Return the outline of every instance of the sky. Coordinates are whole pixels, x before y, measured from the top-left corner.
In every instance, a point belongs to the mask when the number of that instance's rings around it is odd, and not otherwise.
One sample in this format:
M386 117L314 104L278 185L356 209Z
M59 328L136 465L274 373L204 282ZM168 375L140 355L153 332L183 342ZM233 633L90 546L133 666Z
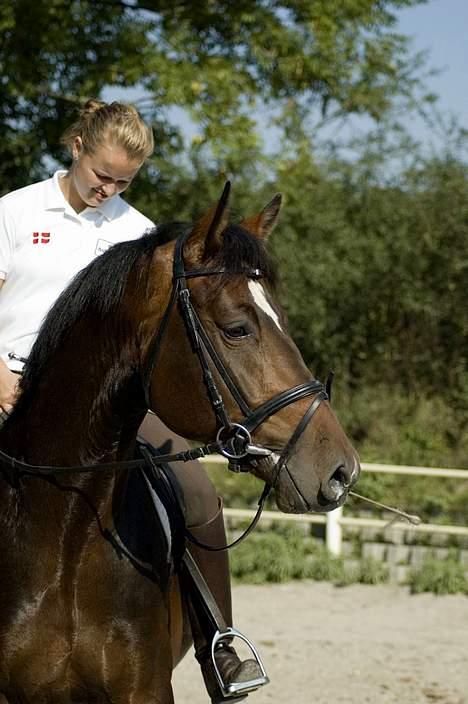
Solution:
M456 115L460 123L468 129L468 0L431 0L427 3L413 8L403 10L398 13L399 20L398 29L401 33L411 37L413 50L427 52L427 66L440 70L440 74L427 80L428 87L439 96L438 106L442 111ZM426 126L418 122L413 130L423 139L429 137Z

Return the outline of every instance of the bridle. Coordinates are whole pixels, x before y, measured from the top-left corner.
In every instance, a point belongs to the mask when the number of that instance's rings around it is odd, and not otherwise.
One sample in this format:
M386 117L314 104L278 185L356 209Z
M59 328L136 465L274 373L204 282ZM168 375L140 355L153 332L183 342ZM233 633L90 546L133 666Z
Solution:
M187 279L226 274L223 269L200 269L186 270L183 253L184 245L190 233L186 231L179 236L175 245L173 264L173 280L171 296L158 331L149 348L147 365L143 377L143 382L146 404L151 407L150 388L162 340L165 334L170 316L177 301L193 351L197 354L210 402L217 421L217 435L218 451L229 460L233 471L242 471L241 466L236 462L247 457L268 456L272 454L272 450L264 446L252 444L251 434L265 421L282 409L303 398L316 395L293 435L302 433L323 400L329 399L331 380L330 375L326 386L314 379L279 393L255 409L251 409L244 395L217 352L192 303L190 291L187 285ZM222 396L218 388L210 367L210 360L243 414L243 418L236 423L231 420ZM262 278L262 272L258 269L246 269L236 273L252 279ZM299 436L299 434L292 445L289 440L281 455L287 460Z
M269 493L275 488L281 471L291 456L298 441L318 409L322 401L330 399L333 373L329 373L325 385L314 379L281 392L253 410L232 375L217 352L192 302L186 279L225 275L226 271L222 269L200 269L186 270L183 252L190 230L179 235L175 245L173 264L173 279L171 296L157 333L149 347L148 360L143 378L146 405L151 407L150 388L162 341L167 328L170 316L177 303L193 350L198 358L208 396L217 422L216 452L227 458L229 470L237 472L248 471L250 462L271 456L276 451L263 445L252 443L252 433L263 423L282 409L306 397L315 396L277 458L272 472L273 480L266 484L258 503L258 510L251 524L242 536L227 547L231 547L245 538L258 521ZM231 419L212 372L210 362L214 367L243 414L242 418L235 423ZM245 269L235 273L253 279L260 279L263 275L260 269ZM193 543L200 544L193 536L189 536ZM216 549L203 545L207 549Z
M291 456L299 439L324 400L329 400L333 373L329 374L325 385L314 379L281 392L253 410L213 345L192 303L187 280L200 277L226 275L223 269L200 269L186 270L183 253L185 243L190 233L187 229L176 240L173 263L173 276L171 296L159 327L149 347L146 365L142 375L143 388L147 407L151 407L150 388L159 353L172 311L178 304L193 351L197 354L208 395L217 423L217 436L215 442L176 454L156 455L144 452L143 459L129 460L73 466L32 465L15 458L0 450L0 463L7 467L10 472L14 470L20 474L33 474L52 475L66 473L133 469L145 466L180 461L185 462L203 457L209 454L218 453L228 459L228 466L233 472L248 471L250 462L276 454L277 458L272 473L273 479L266 484L258 503L258 510L251 524L244 534L230 545L217 548L201 545L193 536L187 535L191 541L211 550L223 550L236 544L253 530L259 519L269 493L276 485L281 471ZM280 453L269 447L252 443L252 433L263 423L282 409L310 395L314 398ZM211 370L212 364L243 414L240 421L232 422ZM260 269L246 269L235 273L253 279L263 278Z

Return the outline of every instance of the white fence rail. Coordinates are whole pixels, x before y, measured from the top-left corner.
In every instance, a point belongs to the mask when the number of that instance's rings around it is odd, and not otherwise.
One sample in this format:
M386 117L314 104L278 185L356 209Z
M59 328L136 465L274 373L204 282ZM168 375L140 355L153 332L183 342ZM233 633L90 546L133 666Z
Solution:
M343 515L343 508L339 508L334 511L324 514L285 514L278 511L263 511L263 518L267 520L316 524L326 524L326 545L330 552L336 555L340 555L342 551L343 527L349 526L362 527L369 527L384 530L390 527L395 530L414 531L420 533L439 533L449 535L468 536L468 526L425 523L414 525L402 521L367 518L348 517ZM368 463L362 462L361 466L364 471L375 473L387 473L405 475L463 479L468 480L468 470L447 468L422 467ZM251 519L255 512L248 509L233 509L225 508L224 513L227 519ZM227 461L221 455L212 455L204 458L202 462L223 464Z

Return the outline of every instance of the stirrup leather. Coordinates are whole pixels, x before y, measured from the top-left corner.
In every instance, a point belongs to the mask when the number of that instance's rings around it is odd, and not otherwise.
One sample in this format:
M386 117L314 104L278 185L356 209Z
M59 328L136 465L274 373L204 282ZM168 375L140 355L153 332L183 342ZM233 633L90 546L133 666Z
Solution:
M235 697L243 694L247 694L254 691L260 687L269 683L269 679L258 652L252 642L238 630L232 627L228 627L223 632L217 630L213 637L211 645L211 658L213 666L213 670L221 691L225 698ZM230 643L233 638L238 638L244 642L249 648L253 656L261 671L261 676L246 681L225 683L216 662L215 653L217 645L225 640Z

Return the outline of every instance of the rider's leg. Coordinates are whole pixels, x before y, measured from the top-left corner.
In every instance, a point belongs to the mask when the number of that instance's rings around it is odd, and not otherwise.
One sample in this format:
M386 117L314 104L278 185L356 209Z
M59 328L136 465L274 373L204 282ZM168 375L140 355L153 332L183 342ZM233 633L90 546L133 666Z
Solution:
M221 502L214 487L201 464L197 460L184 463L172 463L171 467L176 475L183 492L186 506L186 519L189 530L200 542L213 546L226 545L226 539ZM232 627L232 608L228 552L224 551L212 552L191 544L190 551L211 591L227 625ZM233 647L221 641L216 654L216 662L225 683L255 679L263 674L255 660L240 661ZM139 430L139 435L153 446L159 447L170 439L173 447L167 452L179 452L188 448L187 442L172 432L153 414L148 413ZM209 693L213 701L221 701L216 681L213 674L207 644L203 634L193 632L194 641L197 654Z
M191 531L193 527L205 525L218 513L219 501L216 490L200 462L194 460L186 462L171 462L171 468L176 475L184 495L186 510L186 522ZM185 451L189 449L188 443L182 438L174 433L154 414L148 412L137 434L156 448L160 448L169 441L172 445L168 448L164 447L164 453Z

